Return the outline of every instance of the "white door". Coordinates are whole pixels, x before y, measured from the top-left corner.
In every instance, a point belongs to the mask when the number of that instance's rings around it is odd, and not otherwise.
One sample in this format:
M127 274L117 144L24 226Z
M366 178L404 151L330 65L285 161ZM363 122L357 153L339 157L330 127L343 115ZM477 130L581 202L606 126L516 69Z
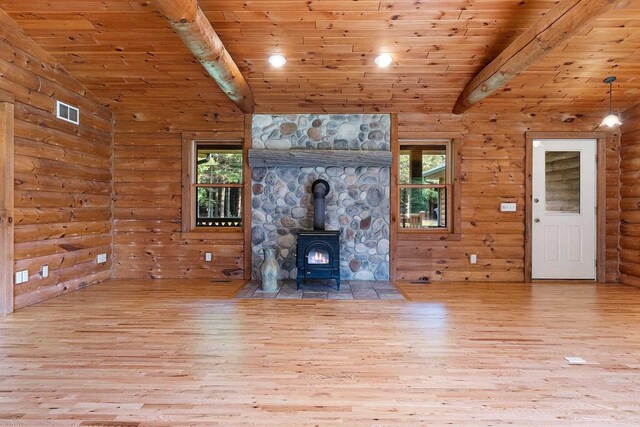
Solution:
M597 141L593 139L575 140L541 140L533 140L532 215L532 279L595 279L596 241L596 163Z

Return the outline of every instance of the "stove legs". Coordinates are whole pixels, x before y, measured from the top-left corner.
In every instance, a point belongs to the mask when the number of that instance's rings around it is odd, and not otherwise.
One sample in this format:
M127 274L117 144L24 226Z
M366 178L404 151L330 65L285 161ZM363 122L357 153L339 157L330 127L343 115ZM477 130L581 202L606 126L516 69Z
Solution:
M298 276L296 278L296 285L298 292L300 289L302 284L303 278L304 277ZM339 291L340 289L340 283L341 281L339 277L335 279L336 283L337 290Z

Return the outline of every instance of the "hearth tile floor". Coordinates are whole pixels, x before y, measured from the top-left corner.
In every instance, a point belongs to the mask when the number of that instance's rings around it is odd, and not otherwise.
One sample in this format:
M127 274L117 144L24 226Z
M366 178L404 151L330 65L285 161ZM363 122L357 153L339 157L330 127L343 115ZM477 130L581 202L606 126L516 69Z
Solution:
M334 280L329 283L319 281L315 283L306 283L302 285L300 291L297 290L295 280L280 282L278 292L263 292L260 288L260 283L255 281L249 282L238 291L234 296L235 298L246 299L309 299L332 300L405 300L404 296L392 283L385 281L342 281L339 292L336 288Z

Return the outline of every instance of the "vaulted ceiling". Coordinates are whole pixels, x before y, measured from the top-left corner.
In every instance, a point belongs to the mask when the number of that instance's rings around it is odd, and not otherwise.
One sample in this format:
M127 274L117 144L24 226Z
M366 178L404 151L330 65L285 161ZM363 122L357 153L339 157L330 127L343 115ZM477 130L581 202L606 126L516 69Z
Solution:
M558 2L546 0L239 0L199 0L200 5L251 86L259 112L338 111L422 111L449 112L466 84L516 37ZM102 101L116 110L131 110L150 104L168 106L201 105L222 111L234 110L234 104L222 93L155 8L153 1L101 0L0 0L0 6L33 38L57 58L69 72L88 87ZM624 110L640 100L640 0L628 0L606 13L474 109L481 111L606 111L608 87L601 82L605 76L618 76L614 92L615 109ZM387 69L377 68L373 60L379 52L391 52L395 62ZM289 62L281 69L272 68L266 60L271 53L283 53Z

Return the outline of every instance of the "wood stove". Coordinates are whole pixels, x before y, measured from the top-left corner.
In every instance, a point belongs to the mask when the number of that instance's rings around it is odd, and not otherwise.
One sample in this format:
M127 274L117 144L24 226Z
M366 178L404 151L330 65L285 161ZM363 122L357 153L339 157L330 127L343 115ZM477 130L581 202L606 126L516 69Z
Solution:
M298 272L296 282L298 290L304 279L335 279L338 291L340 287L340 264L339 241L340 231L311 230L313 231L298 231L297 254L297 268Z
M298 231L297 252L297 275L296 282L298 291L304 279L335 279L338 291L340 286L340 258L339 243L340 231L325 231L325 198L331 189L327 181L318 179L312 185L312 192L314 196L314 231Z

